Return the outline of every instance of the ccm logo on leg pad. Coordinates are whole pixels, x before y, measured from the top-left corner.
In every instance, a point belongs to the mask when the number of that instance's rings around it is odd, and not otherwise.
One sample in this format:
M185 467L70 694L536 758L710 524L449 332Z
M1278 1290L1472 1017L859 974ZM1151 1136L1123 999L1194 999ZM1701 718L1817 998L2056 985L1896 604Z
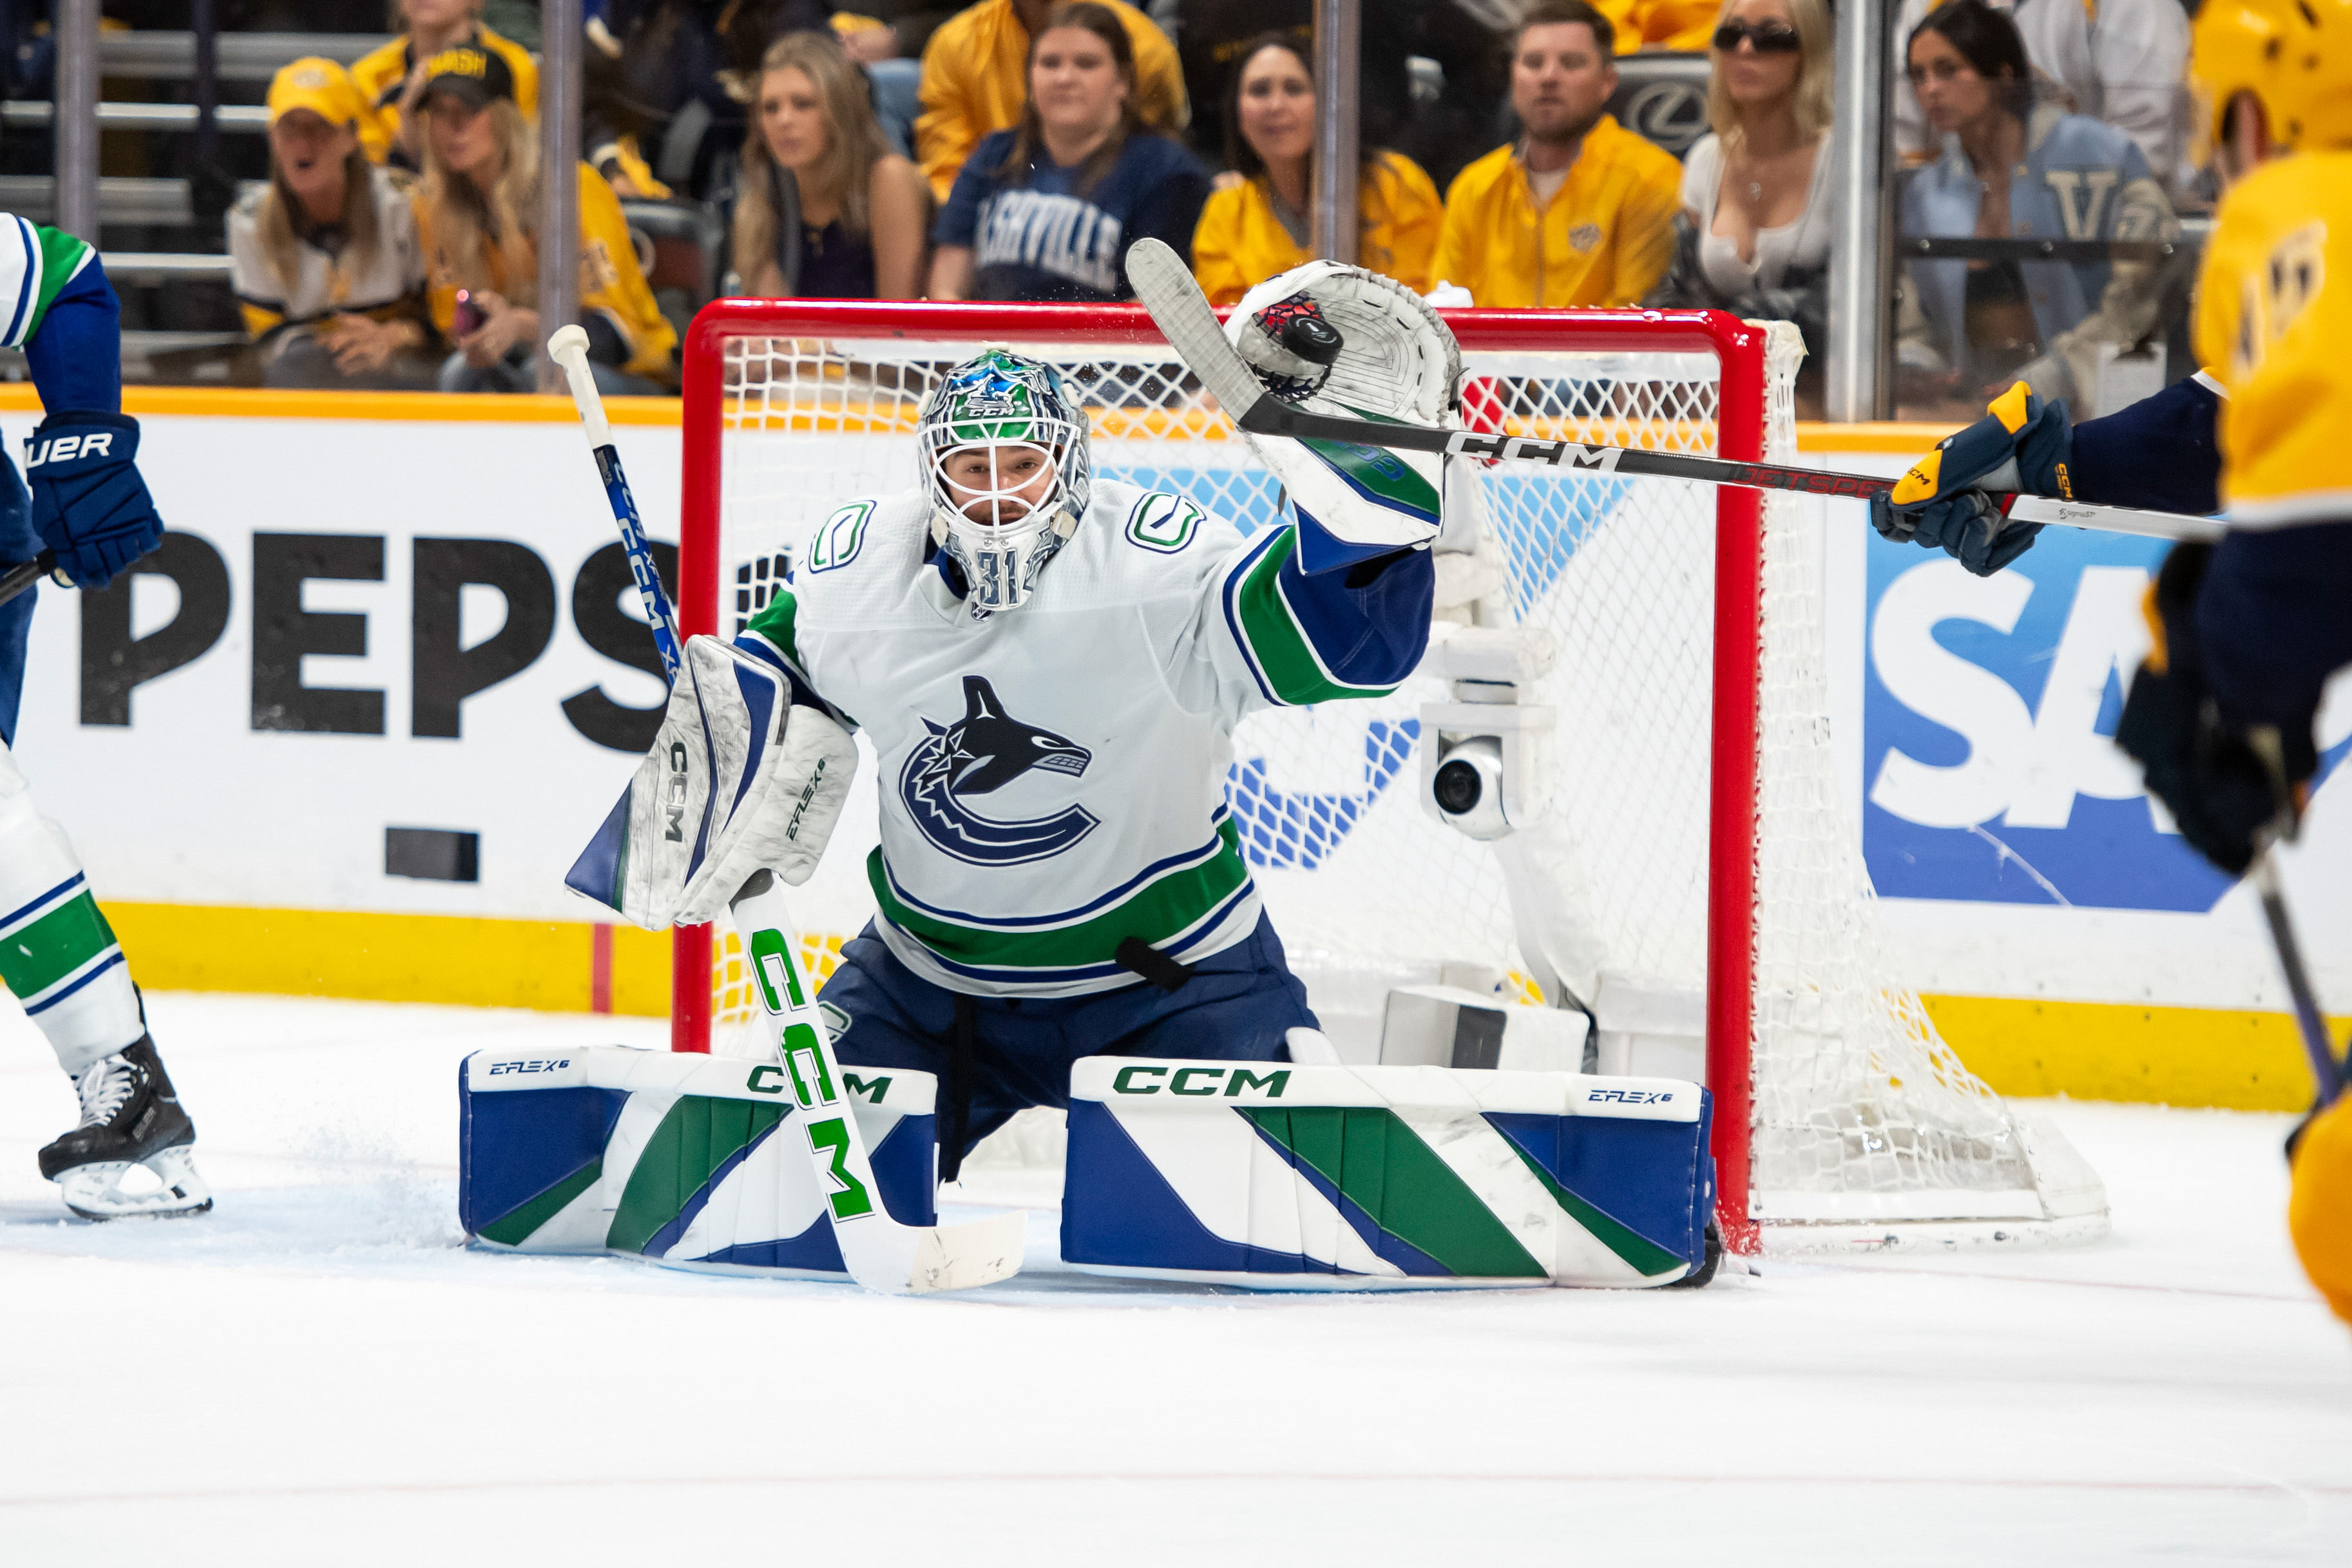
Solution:
M1170 1068L1140 1066L1125 1067L1113 1078L1112 1091L1124 1095L1156 1095L1164 1088L1172 1094L1192 1097L1218 1096L1222 1079L1224 1097L1238 1097L1249 1089L1262 1089L1266 1098L1280 1098L1287 1085L1291 1071L1286 1068L1263 1075L1244 1068L1202 1067Z

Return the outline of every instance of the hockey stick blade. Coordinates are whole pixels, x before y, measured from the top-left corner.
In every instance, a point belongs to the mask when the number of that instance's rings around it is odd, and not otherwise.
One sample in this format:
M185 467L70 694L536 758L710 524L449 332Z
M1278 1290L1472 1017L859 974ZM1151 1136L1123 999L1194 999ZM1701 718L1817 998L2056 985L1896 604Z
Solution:
M1665 478L1866 500L1892 490L1895 479L1771 464L1596 446L1488 432L1437 429L1307 413L1287 405L1265 389L1219 325L1213 308L1181 258L1161 241L1147 238L1131 247L1125 260L1129 280L1163 335L1241 429L1256 434L1537 464L1582 472ZM2212 519L2021 495L2007 507L2011 519L2143 536L2201 540L2219 539L2226 526Z
M860 1286L887 1294L919 1294L970 1289L1009 1278L1021 1267L1025 1243L1025 1216L1021 1211L951 1226L909 1226L894 1220L885 1209L824 1022L799 970L797 936L791 923L782 887L764 870L750 879L731 908L760 996L763 1025L797 1108L796 1116L846 1269Z

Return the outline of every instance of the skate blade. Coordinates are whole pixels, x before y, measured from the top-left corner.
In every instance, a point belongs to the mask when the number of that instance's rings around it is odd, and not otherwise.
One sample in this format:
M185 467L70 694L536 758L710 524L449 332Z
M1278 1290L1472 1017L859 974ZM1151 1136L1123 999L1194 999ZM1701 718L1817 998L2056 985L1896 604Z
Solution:
M159 1185L153 1191L124 1192L120 1182L133 1166L128 1162L100 1162L72 1168L56 1178L69 1210L80 1217L95 1221L146 1215L166 1217L204 1213L212 1207L212 1194L194 1166L191 1149L184 1145L159 1152L142 1163L158 1178Z

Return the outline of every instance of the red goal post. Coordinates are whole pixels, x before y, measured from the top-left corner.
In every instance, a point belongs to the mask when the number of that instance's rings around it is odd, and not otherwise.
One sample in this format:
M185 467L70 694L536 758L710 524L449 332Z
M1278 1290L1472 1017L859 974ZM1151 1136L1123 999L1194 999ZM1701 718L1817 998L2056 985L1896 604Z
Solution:
M1749 1159L1756 957L1759 720L1763 506L1759 492L1719 486L1716 497L1706 942L1706 1069L1715 1101L1713 1132L1722 1221L1730 1246L1748 1251L1757 1239L1749 1211ZM718 633L721 617L723 467L729 422L728 344L741 338L1034 343L1134 349L1165 342L1141 307L723 300L706 307L694 321L686 344L678 603L683 635ZM1744 461L1766 458L1768 384L1765 330L1718 311L1598 310L1443 311L1466 353L1524 352L1711 355L1717 365L1715 456ZM672 1044L676 1050L709 1050L712 1022L713 935L708 926L679 930L674 936Z

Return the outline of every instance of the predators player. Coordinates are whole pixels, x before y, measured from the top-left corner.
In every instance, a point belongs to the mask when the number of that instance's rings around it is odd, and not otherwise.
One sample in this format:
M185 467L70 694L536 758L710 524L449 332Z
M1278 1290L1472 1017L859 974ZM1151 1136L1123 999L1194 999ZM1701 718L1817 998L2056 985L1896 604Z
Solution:
M2134 680L2116 734L2192 846L2223 870L2242 875L2271 840L2293 834L2318 764L2315 722L2325 682L2352 661L2352 489L2343 479L2343 454L2352 436L2352 387L2342 361L2352 334L2352 0L2207 0L2195 20L2193 64L2225 193L2204 258L2194 317L2201 374L2116 416L2068 430L2063 412L2015 387L1979 422L1926 455L1873 516L1883 533L1944 547L1977 572L1995 571L2032 544L2032 531L2008 528L1985 491L2009 489L2182 511L2226 510L2231 531L2220 543L2176 545L2149 595L2154 648ZM2294 1140L2290 1228L2306 1269L2339 1316L2352 1322L2352 1095L2319 1110Z
M81 1123L39 1152L41 1174L59 1184L68 1206L86 1217L204 1211L212 1202L190 1159L194 1132L146 1032L141 997L63 829L39 812L12 754L37 589L0 605L0 978L42 1031L79 1094ZM26 447L25 479L0 456L0 563L16 564L52 552L58 570L80 589L100 589L160 542L163 526L135 464L140 427L121 412L119 304L90 247L72 236L0 214L0 310L6 345L24 352L47 415ZM146 1165L158 1181L146 1191L125 1192L121 1180L133 1165Z

